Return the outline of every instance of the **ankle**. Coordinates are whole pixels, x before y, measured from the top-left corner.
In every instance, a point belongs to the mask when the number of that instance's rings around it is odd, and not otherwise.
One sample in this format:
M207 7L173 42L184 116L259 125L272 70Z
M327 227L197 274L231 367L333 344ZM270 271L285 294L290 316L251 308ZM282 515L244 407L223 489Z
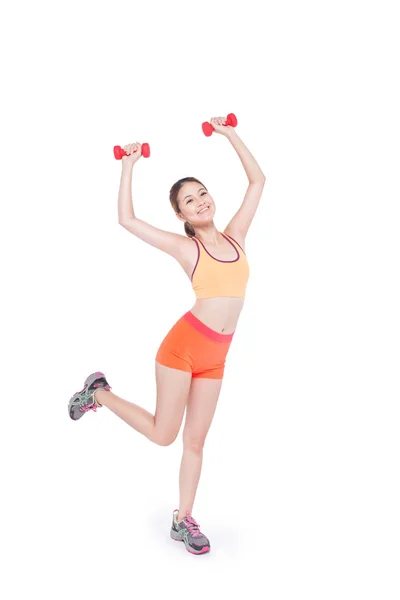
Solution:
M96 404L100 407L104 406L103 405L103 402L101 402L100 401L101 396L102 398L102 393L107 391L103 389L98 389L93 393L93 397L95 401ZM104 395L103 397L103 401L104 401ZM99 395L100 393L100 397L99 399Z
M177 517L177 522L179 522L185 518L186 516L186 512L185 510L184 514L180 514L179 511ZM191 513L190 511L189 516Z

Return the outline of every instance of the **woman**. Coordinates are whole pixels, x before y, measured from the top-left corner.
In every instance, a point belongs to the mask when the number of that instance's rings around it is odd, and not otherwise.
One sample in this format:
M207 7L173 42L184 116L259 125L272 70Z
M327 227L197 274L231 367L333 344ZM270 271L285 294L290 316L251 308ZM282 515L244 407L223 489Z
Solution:
M173 510L171 538L184 542L189 553L200 554L210 551L210 542L191 515L201 471L204 442L214 414L222 383L225 361L243 304L249 270L245 252L245 238L261 197L266 178L256 161L232 127L224 125L226 118L218 117L210 121L216 132L226 137L235 149L244 167L249 183L243 202L222 234L214 225L215 204L206 187L195 178L180 179L170 189L170 201L179 220L183 221L187 237L159 229L137 218L132 207L131 184L133 166L141 156L141 145L137 143L123 147L127 155L122 158L122 172L118 202L120 224L144 241L173 256L180 264L191 281L197 298L194 306L175 323L162 342L157 352L155 366L157 393L155 416L141 407L113 394L103 373L97 372L87 377L83 389L72 397L69 403L69 415L74 420L79 420L87 411L106 406L129 425L155 443L166 446L174 441L180 429L185 409L186 415L183 437L183 452L179 477L180 498L179 509Z

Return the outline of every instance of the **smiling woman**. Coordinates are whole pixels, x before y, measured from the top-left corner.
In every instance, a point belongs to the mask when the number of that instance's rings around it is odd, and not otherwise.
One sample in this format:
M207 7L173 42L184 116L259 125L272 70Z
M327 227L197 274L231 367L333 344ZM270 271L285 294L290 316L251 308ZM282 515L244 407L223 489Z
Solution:
M206 208L209 210L211 203L214 204L212 199L208 192L207 188L197 179L193 177L186 177L178 181L171 187L170 194L170 202L180 220L184 221L185 232L188 237L193 237L195 233L194 225L188 220L195 214L203 214ZM185 185L185 195L179 203L178 198L179 192ZM184 184L192 184L190 186ZM201 187L197 187L199 183ZM191 204L193 208L189 208Z
M228 138L240 157L249 180L249 185L241 206L223 232L218 231L214 223L216 205L206 186L195 177L187 177L179 180L170 189L170 202L178 219L184 223L186 236L159 229L137 218L133 210L131 189L132 167L142 154L140 144L132 144L124 147L126 155L122 157L122 174L118 199L119 221L122 226L144 241L173 256L179 263L190 280L196 297L195 305L177 320L161 342L155 357L157 393L155 414L114 394L103 373L99 371L87 377L83 389L70 398L69 413L73 420L79 419L87 412L105 406L132 427L153 442L163 446L171 444L178 435L186 408L186 418L183 433L183 452L179 478L180 498L179 509L174 510L170 534L173 539L184 542L188 552L199 554L210 551L210 542L191 515L202 466L203 446L215 412L224 374L226 360L243 305L249 274L249 267L245 251L245 237L261 197L265 178L257 163L231 126L224 124L225 118L210 119L214 130Z

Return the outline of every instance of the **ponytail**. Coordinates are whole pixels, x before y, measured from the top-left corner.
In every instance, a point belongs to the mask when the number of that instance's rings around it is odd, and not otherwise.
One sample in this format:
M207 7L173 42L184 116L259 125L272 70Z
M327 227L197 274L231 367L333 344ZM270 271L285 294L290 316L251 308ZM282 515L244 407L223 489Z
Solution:
M185 221L184 226L185 232L188 237L194 237L195 235L195 231L193 227L189 222Z

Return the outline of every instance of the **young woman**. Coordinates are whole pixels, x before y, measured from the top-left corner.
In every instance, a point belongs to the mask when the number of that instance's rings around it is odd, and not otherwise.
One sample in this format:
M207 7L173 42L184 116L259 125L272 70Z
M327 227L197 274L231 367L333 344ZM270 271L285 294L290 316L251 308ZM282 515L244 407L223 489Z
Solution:
M213 418L222 383L225 361L243 305L249 270L245 252L245 239L261 197L266 178L256 161L232 127L224 125L226 118L218 117L210 120L216 132L226 137L235 149L244 167L249 183L243 202L223 232L219 232L214 225L215 203L205 186L195 178L190 177L177 181L170 190L170 201L178 219L184 222L186 236L161 230L137 218L132 207L131 183L133 166L141 156L140 143L126 145L124 149L127 155L122 158L122 171L118 202L120 224L142 240L173 256L179 263L192 283L196 298L195 305L175 323L162 342L156 355L155 370L157 390L156 410L154 415L141 407L113 394L103 372L95 372L87 378L83 389L72 397L69 403L69 415L74 420L81 418L87 411L106 406L129 425L155 443L166 446L174 441L180 429L185 410L186 414L183 436L183 452L179 477L180 500L179 509L173 510L171 538L184 542L187 550L197 555L210 551L210 542L191 515L201 471L204 442Z

